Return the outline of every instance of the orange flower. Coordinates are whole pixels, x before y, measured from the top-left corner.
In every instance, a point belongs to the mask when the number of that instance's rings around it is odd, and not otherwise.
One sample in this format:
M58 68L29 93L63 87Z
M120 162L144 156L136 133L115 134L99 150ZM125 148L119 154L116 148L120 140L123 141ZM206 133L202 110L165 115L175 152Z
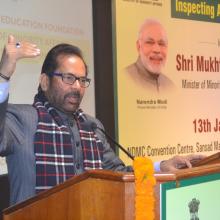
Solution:
M154 205L155 201L154 194L154 186L156 182L154 175L154 171L153 162L148 158L140 157L138 157L134 159L133 163L135 179L135 189L136 193L135 202L135 220L154 220L155 217L154 212Z

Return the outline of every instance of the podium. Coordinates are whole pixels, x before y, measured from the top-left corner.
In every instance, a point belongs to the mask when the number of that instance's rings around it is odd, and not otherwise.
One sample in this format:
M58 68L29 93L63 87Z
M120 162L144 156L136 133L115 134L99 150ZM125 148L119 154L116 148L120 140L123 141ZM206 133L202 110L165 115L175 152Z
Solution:
M132 173L124 173L101 170L91 170L74 177L59 185L38 195L16 205L8 208L3 211L3 219L6 220L58 220L111 220L135 220L135 199L134 176ZM181 181L194 178L220 173L220 164L213 164L204 166L180 170L170 173L156 173L155 175L157 182L155 189L156 202L155 207L155 220L159 220L161 210L163 210L161 198L163 186L164 183L174 183L177 188L181 185Z
M57 186L23 202L7 209L3 211L3 220L10 220L14 219L19 220L71 220L71 219L78 220L106 220L115 219L119 220L126 219L134 219L134 178L133 174L127 174L103 170L92 170L76 176Z

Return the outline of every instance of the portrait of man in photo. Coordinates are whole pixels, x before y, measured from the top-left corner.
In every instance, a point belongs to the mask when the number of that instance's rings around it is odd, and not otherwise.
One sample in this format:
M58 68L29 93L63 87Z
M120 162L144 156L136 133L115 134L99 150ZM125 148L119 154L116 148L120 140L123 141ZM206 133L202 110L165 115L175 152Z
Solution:
M125 70L126 74L134 81L137 86L141 87L147 91L160 94L164 92L168 92L172 91L175 87L173 82L163 73L163 68L166 64L168 47L168 40L166 32L164 28L161 23L157 20L153 19L146 19L140 27L136 43L137 53L138 51L138 57L136 61L132 64L126 67Z

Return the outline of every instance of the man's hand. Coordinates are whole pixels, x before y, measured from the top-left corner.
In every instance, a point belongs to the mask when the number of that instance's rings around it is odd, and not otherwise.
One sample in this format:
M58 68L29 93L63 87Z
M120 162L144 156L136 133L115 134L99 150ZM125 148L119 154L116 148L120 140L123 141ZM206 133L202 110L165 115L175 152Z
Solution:
M167 160L162 161L160 165L160 169L162 172L175 171L179 169L186 168L191 168L193 165L195 163L206 157L205 155L189 154L191 155L183 156L175 156Z
M1 60L0 65L0 73L6 76L7 77L11 77L11 76L14 72L16 67L16 63L19 59L26 58L36 57L36 56L40 55L40 51L35 44L32 44L28 42L20 42L16 47L16 40L13 35L9 35L8 38L8 43L5 45Z

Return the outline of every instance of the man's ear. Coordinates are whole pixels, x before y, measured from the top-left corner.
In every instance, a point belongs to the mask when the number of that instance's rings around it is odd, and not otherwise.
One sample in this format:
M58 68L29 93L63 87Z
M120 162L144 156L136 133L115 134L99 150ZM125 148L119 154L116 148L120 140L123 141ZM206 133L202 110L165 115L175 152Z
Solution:
M40 76L40 85L43 92L44 90L44 92L48 90L50 81L48 76L44 73L43 72Z
M136 48L139 53L140 47L140 43L138 39L136 42Z

